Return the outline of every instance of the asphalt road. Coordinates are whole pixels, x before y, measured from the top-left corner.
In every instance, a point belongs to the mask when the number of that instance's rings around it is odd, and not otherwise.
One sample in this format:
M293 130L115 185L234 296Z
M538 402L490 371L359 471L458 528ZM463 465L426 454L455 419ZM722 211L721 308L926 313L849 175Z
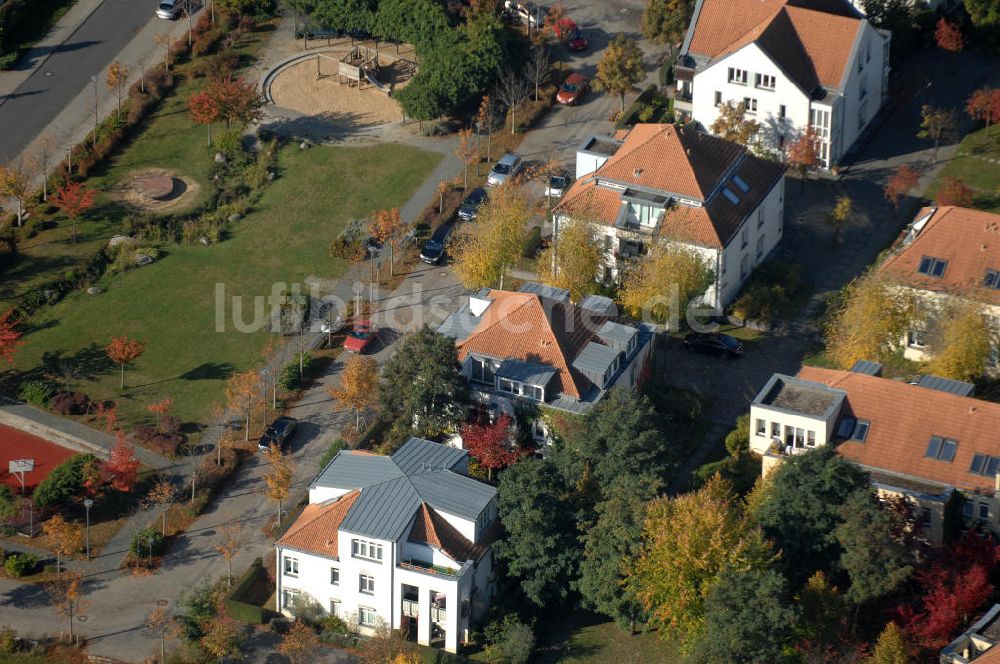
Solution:
M98 86L105 86L106 69L125 45L148 23L155 20L155 0L104 0L100 7L79 27L65 43L55 49L44 64L7 98L0 98L0 162L16 156L90 83L90 76L99 75ZM34 66L34 62L22 63L22 67Z

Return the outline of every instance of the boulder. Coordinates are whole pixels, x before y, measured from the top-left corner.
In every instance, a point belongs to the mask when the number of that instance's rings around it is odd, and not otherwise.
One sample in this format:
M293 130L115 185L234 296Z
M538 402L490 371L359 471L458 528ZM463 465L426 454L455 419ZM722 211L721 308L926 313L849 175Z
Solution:
M216 153L214 157L214 161L221 164L226 163L227 159L226 158L222 153Z
M235 223L241 218L239 213L233 213L227 217L227 222L230 223Z
M154 262L154 257L144 254L137 254L134 259L135 266L143 266L151 264Z
M97 295L103 292L102 288L98 286L92 286L86 289L86 293L89 295Z
M206 236L202 236L199 238L199 242L203 245L207 246L211 244L211 240Z
M112 248L128 244L132 242L132 238L128 236L122 235L116 235L109 239L108 243L108 247Z
M299 144L300 149L308 149L310 146L309 142L305 141L304 141Z

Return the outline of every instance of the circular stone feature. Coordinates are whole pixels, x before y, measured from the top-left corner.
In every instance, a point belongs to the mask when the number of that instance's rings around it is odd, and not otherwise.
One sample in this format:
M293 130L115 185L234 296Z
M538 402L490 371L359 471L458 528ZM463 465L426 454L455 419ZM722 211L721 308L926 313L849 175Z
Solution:
M174 178L164 172L151 172L136 177L133 182L133 187L140 195L153 200L163 200L169 198L173 192L175 185Z

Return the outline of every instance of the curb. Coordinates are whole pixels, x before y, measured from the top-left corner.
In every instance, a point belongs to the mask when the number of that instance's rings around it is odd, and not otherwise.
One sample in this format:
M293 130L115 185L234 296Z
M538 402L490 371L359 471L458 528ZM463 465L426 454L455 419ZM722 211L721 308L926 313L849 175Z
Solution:
M332 52L339 49L339 47L322 47L307 53L302 53L291 56L283 60L269 69L261 79L260 88L262 94L265 100L268 104L275 104L271 96L270 89L274 79L285 70L320 53L328 52Z

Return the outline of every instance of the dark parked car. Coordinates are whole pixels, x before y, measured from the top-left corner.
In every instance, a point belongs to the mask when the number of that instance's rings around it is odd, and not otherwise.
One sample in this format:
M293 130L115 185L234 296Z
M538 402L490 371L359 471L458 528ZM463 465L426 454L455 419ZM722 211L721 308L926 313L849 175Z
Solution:
M272 445L277 445L278 449L283 451L286 443L297 426L297 421L293 418L285 416L281 416L274 420L261 436L258 443L258 451L268 453Z
M712 354L723 355L732 358L742 355L744 350L743 343L731 336L720 333L691 333L686 336L684 340L685 349Z
M486 189L482 187L478 187L469 194L463 201L458 211L458 216L465 221L470 221L476 218L478 211L482 204L486 201L487 197Z
M420 259L424 262L433 265L439 263L444 253L446 243L450 235L453 225L452 221L447 221L438 228L430 239L427 240L422 249L420 255Z

